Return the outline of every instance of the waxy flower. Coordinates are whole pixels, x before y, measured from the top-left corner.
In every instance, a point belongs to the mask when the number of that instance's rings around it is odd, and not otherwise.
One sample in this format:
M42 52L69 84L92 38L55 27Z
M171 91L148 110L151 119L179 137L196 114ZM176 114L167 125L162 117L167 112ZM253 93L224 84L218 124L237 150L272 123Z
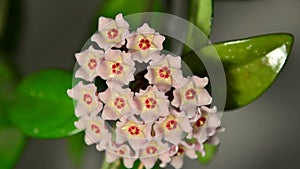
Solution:
M151 124L147 123L148 124L143 123L139 123L138 120L133 120L133 118L129 119L123 118L118 122L116 124L116 142L117 144L121 144L127 141L131 147L135 152L138 152L141 148L147 141L151 136Z
M153 84L157 86L159 90L166 92L169 91L171 87L174 87L178 86L181 82L182 77L181 64L181 58L179 57L175 57L171 55L167 54L169 55L162 55L161 59L157 59L150 62L150 65L147 70L148 70L147 74L145 76L148 80L150 84Z
M133 97L133 93L129 88L125 89L121 88L121 86L117 84L111 83L109 83L108 87L105 92L99 93L99 96L105 105L102 112L102 118L105 120L117 120L121 118L122 117L128 117L132 115L133 115L133 111L134 111L132 107Z
M185 112L188 117L189 118L190 118L194 117L197 110L197 107L200 106L207 105L211 103L212 99L208 92L207 91L204 87L208 84L208 79L206 78L201 78L196 76L192 76L185 79L183 77L182 81L181 79L182 85L174 90L173 92L174 98L171 103L174 106L180 108L180 110Z
M146 123L155 121L160 117L164 117L169 115L169 102L166 96L157 89L156 86L148 86L148 87L145 91L141 90L138 94L137 92L134 98L134 99L137 111L136 114L140 115L141 119Z
M100 16L98 32L92 36L92 40L98 44L101 50L96 50L92 46L80 53L76 54L79 67L75 74L81 81L71 89L67 91L68 95L76 101L75 115L80 119L74 124L78 129L85 130L85 141L88 145L95 144L98 151L106 150L106 161L112 163L121 158L126 168L132 168L135 161L139 160L146 169L151 169L160 159L163 168L169 163L177 169L183 167L183 159L185 155L193 159L198 157L195 152L200 152L204 157L205 153L203 143L218 144L219 140L216 134L222 130L219 116L215 107L211 108L205 107L211 104L212 99L205 87L208 83L208 79L195 76L183 77L181 60L180 56L167 55L161 54L162 44L165 38L145 23L134 32L129 33L129 26L120 13L115 20Z
M130 81L134 80L134 76L133 75L135 71L134 63L131 59L131 54L122 52L117 50L109 50L104 56L105 60L104 60L100 63L99 70L99 74L101 78L106 80L116 82L120 84L125 84L125 85L129 84Z
M100 102L97 96L97 89L95 85L94 84L90 84L84 85L81 80L78 84L71 89L67 91L67 92L69 96L77 101L75 109L75 115L78 117L89 114L95 114L99 113L102 109L102 102Z
M183 164L184 158L185 155L191 159L196 159L198 157L195 151L195 145L193 144L189 144L183 141L181 141L178 145L171 149L169 153L171 157L171 161L170 163L175 169L179 169L182 168ZM162 167L165 167L166 165L167 164L163 163L159 165Z
M124 166L127 168L132 168L135 161L138 157L135 154L130 148L128 145L124 144L118 145L115 143L111 143L110 147L107 150L105 154L105 158L108 163L112 163L121 158L123 159Z
M78 63L80 67L79 68L76 72L75 75L76 78L81 78L87 81L93 81L96 76L98 76L98 69L99 65L103 58L104 52L101 50L97 50L90 46L90 47L82 52L76 54L75 56Z
M105 150L107 146L111 139L111 135L106 126L104 120L97 116L83 116L78 120L80 121L75 122L75 126L79 129L85 130L85 141L87 145L90 145L96 143L97 145L97 149L100 151Z
M161 57L159 56L160 52L163 48L162 44L165 39L165 37L155 32L155 30L149 27L149 25L145 23L143 26L137 29L137 32L131 33L127 38L127 47L132 54L133 61L134 60L140 62L147 62L151 60L156 60Z
M144 165L146 169L149 169L153 167L158 159L159 159L163 162L161 163L169 163L171 160L169 153L169 149L170 149L169 145L167 143L163 143L161 140L155 139L151 139L146 145L141 148L139 156L141 157L139 158Z
M100 47L106 50L111 48L112 47L121 47L125 42L125 37L128 35L129 31L129 24L123 18L122 14L118 14L115 19L115 20L109 18L101 17L99 18L98 31L98 32L93 35L91 39L91 40L96 42Z
M193 128L193 138L197 138L195 139L200 143L202 143L207 140L211 137L215 135L218 127L220 127L221 124L220 117L218 116L216 107L210 108L209 108L205 106L201 106L203 107L199 108L196 114L195 118L197 119L195 123L194 121ZM218 144L218 141L215 139L219 139L215 137L211 140L214 144Z
M156 123L155 124L153 128L157 136L163 136L165 140L175 145L177 145L190 131L191 133L192 128L187 117L185 116L184 112L179 112L176 110L172 108L171 107L170 114L170 115L164 118L158 119L160 120Z

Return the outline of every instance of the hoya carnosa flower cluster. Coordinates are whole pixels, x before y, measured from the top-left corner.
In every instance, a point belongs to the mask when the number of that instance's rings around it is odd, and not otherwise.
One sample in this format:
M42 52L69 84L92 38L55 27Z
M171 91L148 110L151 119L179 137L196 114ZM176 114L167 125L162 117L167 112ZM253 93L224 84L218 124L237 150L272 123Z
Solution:
M79 66L75 73L75 77L81 81L68 91L68 95L76 100L75 115L80 119L75 124L77 128L85 130L85 142L89 145L94 143L99 151L106 150L106 161L111 162L122 158L125 166L131 168L135 160L140 160L147 169L153 167L157 160L161 161L159 166L164 167L169 163L176 168L182 168L184 155L192 158L197 158L196 152L200 152L204 157L203 143L208 142L215 144L219 142L216 135L221 123L215 107L209 109L212 99L205 87L208 83L208 79L195 76L184 77L182 71L181 57L161 54L165 37L156 32L146 23L133 32L129 32L129 26L120 13L115 19L100 17L98 31L90 38L98 45L97 49L92 46L75 55ZM106 82L107 87L103 92L95 85L95 78L99 78ZM144 70L137 70L144 66Z

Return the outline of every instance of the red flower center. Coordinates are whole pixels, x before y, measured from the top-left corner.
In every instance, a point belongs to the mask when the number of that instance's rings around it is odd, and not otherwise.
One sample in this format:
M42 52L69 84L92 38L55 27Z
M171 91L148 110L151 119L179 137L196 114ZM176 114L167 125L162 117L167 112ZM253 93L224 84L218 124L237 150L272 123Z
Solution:
M156 107L157 103L157 102L154 98L150 97L146 99L144 103L145 103L145 107L148 109L154 109Z
M185 97L187 100L191 100L195 98L196 92L194 89L190 89L185 92Z
M145 50L150 48L151 46L150 40L146 38L142 38L139 42L138 46L139 46L140 49Z
M129 134L132 135L139 135L140 133L140 128L139 128L136 126L130 126L128 129Z
M101 130L100 129L97 125L93 124L91 126L91 130L95 132L96 134L100 134Z
M114 28L113 27L110 31L109 30L107 34L109 39L115 39L119 34L118 30Z
M96 59L90 59L88 65L88 67L92 70L96 68L97 64L97 63Z
M166 124L166 128L169 130L173 130L176 129L177 125L177 121L173 120L169 120Z
M205 123L206 122L206 118L204 117L200 117L196 122L196 126L198 127L202 127Z
M123 67L121 64L121 63L118 62L112 65L112 73L118 75L120 75L123 71L124 68Z
M125 107L125 102L123 98L117 97L114 101L114 105L117 109L121 109Z
M170 77L170 73L171 73L170 69L166 66L165 66L160 69L159 70L159 75L161 78L165 78L166 79Z
M146 149L146 153L149 154L155 154L157 152L157 148L154 146L148 146Z
M87 94L84 94L83 97L83 101L87 104L89 105L92 104L93 100L91 95Z

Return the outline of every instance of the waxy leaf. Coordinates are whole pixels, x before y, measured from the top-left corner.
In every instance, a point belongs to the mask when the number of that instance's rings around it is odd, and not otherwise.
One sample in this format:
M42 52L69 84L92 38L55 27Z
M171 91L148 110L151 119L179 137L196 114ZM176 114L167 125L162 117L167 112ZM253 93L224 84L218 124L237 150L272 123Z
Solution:
M197 153L199 161L203 164L207 164L211 162L212 161L214 157L217 152L218 148L218 146L208 144L204 144L205 155L206 156L202 157L201 153Z
M209 37L211 32L212 23L213 17L213 1L211 0L191 0L190 3L190 16L189 21L198 27L205 35Z
M59 138L72 135L78 132L74 125L74 121L77 119L74 114L74 108L72 99L68 97L66 91L72 87L72 73L55 69L45 70L31 75L27 77L21 82L17 88L17 98L14 105L10 109L10 117L13 124L22 130L26 134L33 137L42 138Z
M22 151L25 143L25 137L18 129L11 127L7 128L0 128L0 168L3 169L10 169L14 168L15 163L17 162Z
M251 38L220 43L219 43L203 48L200 53L207 57L215 57L214 53L214 49L217 51L225 69L227 84L227 94L226 109L228 110L242 107L257 99L260 95L264 93L269 86L273 83L282 69L290 53L293 43L293 36L289 34L271 34Z

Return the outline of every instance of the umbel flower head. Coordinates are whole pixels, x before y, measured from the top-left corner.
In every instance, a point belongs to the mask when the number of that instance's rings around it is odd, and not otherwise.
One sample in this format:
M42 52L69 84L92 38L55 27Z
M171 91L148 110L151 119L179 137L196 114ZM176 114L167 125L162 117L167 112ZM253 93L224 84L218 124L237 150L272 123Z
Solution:
M136 31L130 32L128 23L123 18L121 13L114 19L100 17L98 31L91 38L96 45L90 47L75 55L79 66L75 73L75 78L79 78L79 83L67 92L69 96L75 100L75 115L80 119L74 124L77 128L85 130L85 141L88 145L95 144L98 151L106 151L106 162L112 162L122 158L125 166L130 169L136 160L140 160L147 169L152 168L159 159L161 168L169 163L176 168L181 168L183 164L183 157L197 158L196 152L200 152L204 156L203 144L207 142L214 144L220 143L216 135L221 124L216 107L209 108L212 98L205 88L208 83L208 78L203 78L196 76L183 76L182 70L182 61L180 57L162 53L164 37L157 32L146 23L139 27ZM96 79L106 84L107 88L103 90L103 86L99 86ZM144 66L143 70L139 69Z

